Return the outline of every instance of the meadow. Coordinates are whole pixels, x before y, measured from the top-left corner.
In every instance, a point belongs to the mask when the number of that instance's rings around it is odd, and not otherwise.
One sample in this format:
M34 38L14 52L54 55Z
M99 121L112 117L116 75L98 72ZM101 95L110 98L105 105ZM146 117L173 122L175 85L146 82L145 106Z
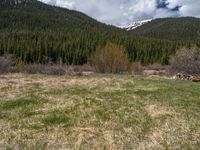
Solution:
M176 81L166 77L151 76L147 77L141 76L117 75L106 75L96 74L88 76L66 76L36 75L19 74L8 74L0 75L0 149L4 150L9 149L41 150L46 149L79 149L83 150L96 149L104 149L108 150L123 149L135 149L139 150L148 149L158 150L193 149L200 149L200 84L189 81Z

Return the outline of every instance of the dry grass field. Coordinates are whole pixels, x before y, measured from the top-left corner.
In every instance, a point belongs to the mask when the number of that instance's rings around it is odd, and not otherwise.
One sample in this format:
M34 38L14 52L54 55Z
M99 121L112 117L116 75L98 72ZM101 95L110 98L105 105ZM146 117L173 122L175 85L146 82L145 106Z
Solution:
M200 84L187 81L176 81L160 77L133 77L125 75L98 75L74 77L66 76L53 76L37 75L15 74L0 75L0 150L15 149L36 150L51 149L55 150L62 149L82 149L80 150L101 149L111 150L120 149L152 150L183 149L200 149Z

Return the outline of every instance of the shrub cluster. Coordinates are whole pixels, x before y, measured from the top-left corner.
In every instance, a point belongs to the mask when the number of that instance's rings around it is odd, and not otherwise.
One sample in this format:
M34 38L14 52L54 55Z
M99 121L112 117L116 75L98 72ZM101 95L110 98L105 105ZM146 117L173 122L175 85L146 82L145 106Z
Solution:
M91 65L95 68L96 72L103 73L120 73L127 72L129 67L129 61L127 53L126 53L124 48L120 46L111 43L107 43L104 47L98 47L95 52L91 55L90 60Z
M65 75L66 73L66 66L62 65L52 65L44 64L46 65L40 64L28 64L30 65L25 65L22 71L22 72L32 74L39 74L54 75Z
M7 55L0 56L0 73L4 73L13 72L15 69L16 60L14 56L15 55L5 54Z
M171 57L170 63L173 71L178 72L190 74L200 74L200 49L196 47L191 47L193 48L182 48L180 49L176 52L175 56Z

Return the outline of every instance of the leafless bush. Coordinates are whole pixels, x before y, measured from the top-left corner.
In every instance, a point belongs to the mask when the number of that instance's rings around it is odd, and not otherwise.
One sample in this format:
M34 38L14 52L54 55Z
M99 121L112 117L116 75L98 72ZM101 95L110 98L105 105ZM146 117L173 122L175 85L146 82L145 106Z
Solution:
M90 62L93 67L94 67L97 72L102 73L120 73L127 72L129 67L129 63L127 54L125 53L125 49L122 47L111 43L107 43L104 47L98 47L95 52L90 58Z
M16 60L14 56L15 55L7 54L3 56L0 56L0 73L4 73L13 72L15 71L15 66Z
M171 67L174 72L180 72L190 74L200 74L200 49L196 47L194 47L189 49L187 48L182 48L177 51L175 55L175 56L172 57L170 61Z
M62 64L64 65L52 64L28 64L27 66L26 64L20 72L31 74L38 74L55 75L63 75L78 76L88 73L93 72L91 67L89 65L75 66L69 66Z
M86 64L82 65L74 65L72 66L74 71L77 72L93 72L94 70L89 64Z
M151 64L145 67L146 69L159 71L161 70L165 70L169 67L168 66L164 66L158 63L153 63L155 64Z
M66 68L67 70L66 66L62 65L50 65L34 64L30 64L25 66L24 67L22 72L32 74L39 74L54 75L65 75L66 73Z

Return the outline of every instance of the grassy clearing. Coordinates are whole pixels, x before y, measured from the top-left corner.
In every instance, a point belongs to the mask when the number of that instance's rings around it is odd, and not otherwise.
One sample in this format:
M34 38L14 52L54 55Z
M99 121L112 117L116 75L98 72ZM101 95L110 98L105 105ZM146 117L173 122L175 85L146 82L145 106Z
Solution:
M138 77L111 75L99 75L83 77L51 76L37 75L11 74L0 76L0 149L139 149L200 149L200 84L187 81L174 81L166 78L156 77Z
M68 115L58 111L54 111L53 113L49 115L42 119L42 121L44 124L44 125L48 126L61 124L66 125L64 126L70 125L70 118L66 116Z
M25 107L29 105L34 105L39 103L40 102L36 99L18 99L16 100L8 101L3 104L2 109L5 110L9 110L14 109L20 107Z

